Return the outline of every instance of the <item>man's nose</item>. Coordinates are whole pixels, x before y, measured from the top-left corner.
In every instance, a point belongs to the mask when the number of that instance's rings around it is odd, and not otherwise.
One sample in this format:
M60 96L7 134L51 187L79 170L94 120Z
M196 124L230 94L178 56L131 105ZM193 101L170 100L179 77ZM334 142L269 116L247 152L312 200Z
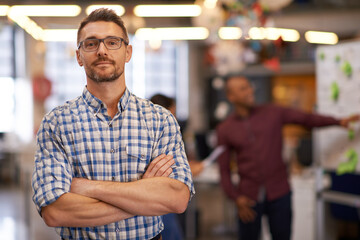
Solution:
M99 46L97 50L97 53L99 56L103 55L107 55L107 49L104 42L102 41L100 41Z

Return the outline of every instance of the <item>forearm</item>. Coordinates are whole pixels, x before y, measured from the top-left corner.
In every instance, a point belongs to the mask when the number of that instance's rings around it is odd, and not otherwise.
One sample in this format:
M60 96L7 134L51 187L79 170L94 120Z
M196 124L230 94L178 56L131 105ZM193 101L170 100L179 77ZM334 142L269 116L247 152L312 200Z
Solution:
M340 125L340 120L335 118L331 116L327 116L314 113L309 113L305 112L295 109L287 108L283 108L282 110L282 114L284 121L285 124L299 124L305 127L310 129L316 127L324 127L329 126Z
M190 194L187 186L181 182L170 178L162 177L154 177L126 183L105 181L92 181L81 179L78 180L83 182L80 185L87 187L80 188L78 193L93 198L97 199L125 210L130 213L135 215L152 216L161 215L173 212L178 213L184 212L187 206Z
M47 225L53 227L87 227L104 225L125 219L132 217L133 215L116 207L92 198L73 193L65 193L54 202L47 206L42 208L42 217Z
M232 182L230 175L230 173L225 173L227 174L221 173L221 178L220 180L222 188L225 193L230 199L235 200L236 200L239 195L238 189L237 188Z
M231 155L231 151L228 149L226 149L225 152L218 157L218 161L220 173L220 182L223 190L228 197L234 200L239 196L237 187L233 184L231 177L231 172L230 165L231 159L230 161Z

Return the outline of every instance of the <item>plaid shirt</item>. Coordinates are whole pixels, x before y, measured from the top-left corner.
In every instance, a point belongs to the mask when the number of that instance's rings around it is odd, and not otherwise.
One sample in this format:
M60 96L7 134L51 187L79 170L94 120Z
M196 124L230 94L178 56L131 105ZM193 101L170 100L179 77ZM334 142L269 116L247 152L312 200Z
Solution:
M96 180L126 182L139 180L149 164L154 158L163 153L173 155L176 162L173 166L173 171L170 177L180 181L187 185L193 196L194 190L190 169L186 157L179 127L174 117L165 109L148 101L134 96L127 89L118 104L118 112L112 120L107 114L106 106L85 88L81 96L56 108L44 117L37 136L37 149L35 157L35 167L32 179L32 184L34 192L33 199L40 214L42 207L49 205L65 193L70 191L71 182L73 177L78 177ZM160 216L136 216L131 218L103 226L82 228L68 227L55 228L60 236L65 239L150 239L162 231L163 224Z

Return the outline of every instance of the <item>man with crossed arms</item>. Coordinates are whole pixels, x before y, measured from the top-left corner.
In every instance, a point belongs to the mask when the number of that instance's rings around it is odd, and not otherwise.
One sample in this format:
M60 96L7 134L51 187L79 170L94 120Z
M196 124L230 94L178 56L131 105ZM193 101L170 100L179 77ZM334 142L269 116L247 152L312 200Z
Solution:
M44 117L37 135L37 148L32 183L34 192L33 199L40 214L48 226L55 227L62 239L160 239L163 226L160 215L173 212L178 213L185 211L189 200L194 193L193 183L178 124L169 111L148 101L135 96L126 88L124 72L125 64L131 60L132 47L129 43L127 32L121 19L110 9L97 9L83 20L78 31L78 49L76 53L78 64L85 69L87 84L81 96L54 109Z

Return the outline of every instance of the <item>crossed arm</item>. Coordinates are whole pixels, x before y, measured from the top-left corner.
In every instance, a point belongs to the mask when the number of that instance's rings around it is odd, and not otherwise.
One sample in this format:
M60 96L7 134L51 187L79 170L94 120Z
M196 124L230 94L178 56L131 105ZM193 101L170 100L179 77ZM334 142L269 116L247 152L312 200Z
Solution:
M150 216L161 215L172 212L180 213L185 211L190 195L188 187L183 183L168 177L172 171L171 167L174 162L172 156L167 156L163 154L153 160L149 166L142 179L137 181L124 183L120 182L100 181L96 181L79 178L73 178L71 186L71 191L64 194L51 204L42 208L42 216L46 224L53 227L61 226L72 227L84 227L104 225L117 221L129 218L136 215L146 215Z

